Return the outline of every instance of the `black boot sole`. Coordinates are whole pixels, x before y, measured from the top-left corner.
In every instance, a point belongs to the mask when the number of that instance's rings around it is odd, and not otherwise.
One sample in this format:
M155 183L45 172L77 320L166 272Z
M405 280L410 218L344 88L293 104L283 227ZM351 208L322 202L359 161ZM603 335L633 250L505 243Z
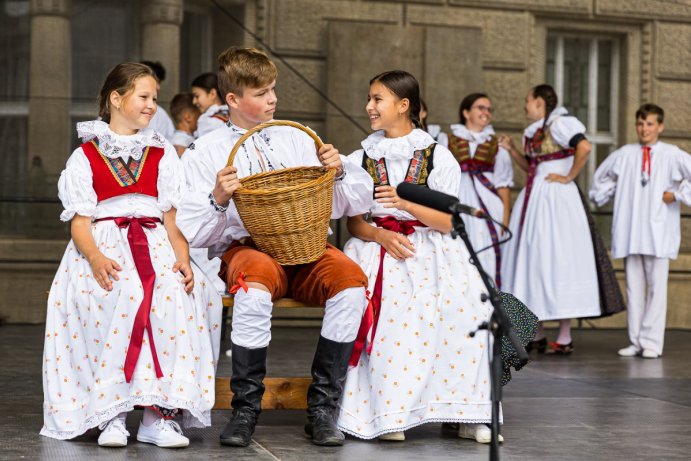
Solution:
M248 447L251 442L251 438L249 442L239 437L231 437L227 438L220 438L220 443L225 446L242 447Z

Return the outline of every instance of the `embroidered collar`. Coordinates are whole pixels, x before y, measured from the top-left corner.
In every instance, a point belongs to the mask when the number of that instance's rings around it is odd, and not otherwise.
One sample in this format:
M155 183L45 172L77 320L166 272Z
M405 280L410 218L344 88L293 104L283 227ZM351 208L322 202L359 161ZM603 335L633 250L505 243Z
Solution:
M487 141L495 133L491 125L486 126L481 132L474 132L468 129L465 125L459 124L453 124L449 127L451 127L452 132L455 136L466 140L472 142L481 144Z
M396 138L386 138L383 130L378 131L370 135L360 143L370 159L378 160L385 157L392 160L408 160L412 159L414 152L423 149L436 142L428 133L420 129L414 129L408 134L404 136Z
M201 115L211 117L218 113L219 111L223 111L223 110L227 111L229 110L227 105L223 105L213 104Z
M568 111L563 106L559 106L553 110L547 120L546 126L548 127L559 117L568 114ZM534 136L538 129L542 128L544 118L534 122L530 125L524 130L524 137L528 138L532 138Z
M97 120L77 123L77 129L78 135L85 143L97 137L99 150L104 156L110 159L122 158L126 163L130 157L137 161L141 159L146 147L165 147L165 140L161 134L150 128L143 129L132 135L120 135L112 131L107 123Z

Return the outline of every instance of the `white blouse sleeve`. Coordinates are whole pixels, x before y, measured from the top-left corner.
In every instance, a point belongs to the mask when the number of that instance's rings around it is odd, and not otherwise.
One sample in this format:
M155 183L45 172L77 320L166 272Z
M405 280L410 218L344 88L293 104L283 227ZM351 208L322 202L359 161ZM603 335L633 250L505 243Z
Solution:
M586 128L578 119L572 116L568 116L564 115L557 118L551 123L550 132L554 140L562 147L571 147L569 143L573 137L579 134L585 134Z
M513 168L510 156L507 150L502 147L499 147L494 167L494 172L492 177L492 181L496 189L497 188L502 188L513 187L514 184L513 179Z
M337 179L335 183L333 201L332 219L337 219L343 216L355 216L367 213L374 206L373 197L373 181L369 174L361 167L362 159L362 151L358 151L346 157L341 155L344 170L344 174L341 179Z
M458 163L448 149L442 146L437 145L434 152L434 166L428 178L428 184L429 188L458 198L461 179L461 171Z
M602 206L610 200L615 193L618 177L619 163L619 159L621 155L621 149L611 153L602 163L597 169L594 174L591 187L589 194L590 199L598 206Z
M676 200L683 202L686 206L691 206L691 155L681 149L677 149L677 165L673 180L679 181L679 187L674 193Z
M65 210L60 215L61 220L66 222L71 220L75 214L91 217L95 214L97 202L97 196L93 186L93 175L90 164L81 147L75 150L67 161L66 167L61 174L58 183L58 194Z
M445 132L441 131L438 136L436 140L438 144L443 146L448 149L448 136Z
M159 164L158 180L157 181L158 199L157 206L162 212L166 212L173 208L179 208L181 203L185 187L185 177L183 167L175 149L167 140L164 149L164 154Z
M176 223L183 234L193 248L207 248L220 242L218 241L230 242L233 238L232 232L228 232L228 214L236 211L231 200L230 205L225 213L217 211L210 203L209 194L214 189L217 171L214 165L206 155L208 147L204 146L198 149L188 149L183 156L182 160L186 181L186 185L181 203L176 215Z

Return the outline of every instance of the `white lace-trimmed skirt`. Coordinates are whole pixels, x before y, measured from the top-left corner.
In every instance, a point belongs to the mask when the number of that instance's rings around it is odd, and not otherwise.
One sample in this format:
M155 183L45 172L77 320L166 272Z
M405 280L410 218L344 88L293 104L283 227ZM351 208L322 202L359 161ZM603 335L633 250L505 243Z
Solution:
M119 229L112 220L92 224L92 232L97 246L108 257L118 262L122 268L111 292L101 289L93 278L90 265L70 240L50 290L48 305L43 362L44 424L40 434L59 439L73 438L123 412L132 410L135 405L155 405L183 409L183 425L201 427L210 425L210 413L215 397L215 370L221 326L221 298L200 273L195 270L195 289L191 295L185 294L180 274L172 272L175 256L163 225L145 231L156 276L150 317L158 359L164 375L161 379L156 379L148 336L146 332L132 381L126 383L123 368L133 322L143 296L143 291L127 239L127 229Z

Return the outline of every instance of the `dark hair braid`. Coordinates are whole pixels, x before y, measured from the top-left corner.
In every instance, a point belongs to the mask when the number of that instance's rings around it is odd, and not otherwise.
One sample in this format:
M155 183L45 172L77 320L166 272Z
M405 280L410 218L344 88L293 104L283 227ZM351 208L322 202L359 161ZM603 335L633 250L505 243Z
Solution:
M543 99L545 103L545 112L543 124L542 129L542 136L544 136L544 132L547 125L547 120L558 104L558 98L556 93L552 86L548 84L542 84L536 86L532 89L532 93L534 98L538 98L539 97Z

